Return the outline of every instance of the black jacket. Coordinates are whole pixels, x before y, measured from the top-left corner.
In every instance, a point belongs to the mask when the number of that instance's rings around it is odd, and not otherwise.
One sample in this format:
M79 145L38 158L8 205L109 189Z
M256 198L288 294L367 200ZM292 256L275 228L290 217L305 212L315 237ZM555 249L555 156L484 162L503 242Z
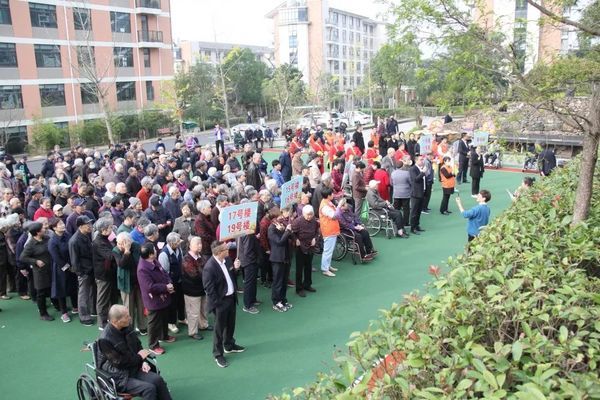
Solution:
M483 157L479 155L474 151L471 152L470 167L470 176L475 179L482 178L484 173L484 166Z
M116 262L112 251L114 244L109 241L108 237L104 236L99 233L92 243L92 259L95 279L113 283L116 285L117 273L116 268Z
M291 157L288 151L285 151L280 154L279 159L280 164L282 169L281 168L281 173L285 182L287 182L291 179L292 173L292 162Z
M259 259L258 254L259 256L259 243L255 235L251 234L252 235L246 235L239 238L238 241L237 255L241 263L242 268L254 264L258 264Z
M268 238L270 246L270 253L269 260L272 262L289 264L290 260L289 243L289 238L292 230L286 230L288 229L280 230L276 228L275 224L271 224L268 229Z
M135 331L130 326L120 331L109 323L100 335L98 342L97 367L110 375L114 379L119 391L123 391L130 376L136 374L142 367L143 360L138 353L142 348L141 343Z
M425 173L420 171L417 165L413 165L409 170L410 178L412 182L411 193L411 197L418 198L424 198L425 183L424 179Z
M459 140L458 147L459 158L460 160L464 160L468 157L469 149L468 145L462 140Z
M246 173L246 184L254 187L258 192L263 184L263 179L260 170L259 165L256 165L254 162L250 161Z
M205 265L202 274L202 279L207 298L207 308L209 312L213 312L218 309L221 309L224 305L224 300L228 289L226 279L218 262L214 257L211 257ZM236 281L232 264L230 259L226 258L225 261L231 281L232 281L234 289L233 296L236 303L237 303L236 290Z
M88 275L93 274L92 249L92 243L91 236L82 234L79 230L76 230L74 234L69 241L69 251L71 263L71 271L79 275Z
M52 259L48 249L48 245L49 239L45 236L40 242L31 236L24 246L23 252L20 255L20 260L32 266L34 286L36 290L50 288L52 281L51 275L52 265ZM41 260L44 264L44 267L39 267L36 263L37 260Z

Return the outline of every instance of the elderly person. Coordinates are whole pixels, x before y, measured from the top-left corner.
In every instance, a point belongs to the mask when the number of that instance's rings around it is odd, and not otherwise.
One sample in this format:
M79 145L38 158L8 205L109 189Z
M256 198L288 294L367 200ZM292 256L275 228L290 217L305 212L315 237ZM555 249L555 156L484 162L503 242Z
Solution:
M165 341L170 344L176 340L174 337L168 335L168 325L169 307L171 303L171 296L175 290L168 273L162 268L156 259L156 252L152 243L145 243L141 248L137 276L144 305L148 312L148 325L149 339L148 337L149 348L159 355L164 354L165 350L160 345L159 341Z
M173 219L179 218L182 214L181 210L181 206L183 202L182 195L179 190L175 185L171 185L168 190L168 196L166 196L163 202L163 206L171 217Z
M310 184L311 192L315 190L321 180L321 164L320 166L321 158L315 153L311 153L309 156L310 160L308 164L309 170L309 174L308 176Z
M311 205L305 205L302 209L302 215L293 220L291 227L296 243L296 280L295 284L297 294L301 297L306 297L305 291L316 292L312 285L312 260L319 230L318 223L314 217L314 211Z
M177 326L177 322L185 323L185 307L183 295L181 288L182 264L183 254L180 247L181 241L179 234L172 232L166 236L166 244L162 249L158 257L158 261L161 266L169 275L175 291L172 297L168 320L168 328L173 333L179 333Z
M151 189L152 191L153 182L152 178L146 175L141 181L142 188L137 192L136 196L140 201L142 206L142 210L146 210L149 205L149 201L152 194Z
M172 400L166 384L162 377L153 371L151 366L146 360L150 354L149 350L142 349L142 345L134 333L131 325L131 317L126 306L115 305L110 308L108 315L109 322L98 340L98 362L97 367L113 378L119 392L125 392L142 399L163 400Z
M268 227L267 233L270 251L269 254L269 260L272 265L273 274L272 291L272 296L273 310L279 312L285 312L293 307L288 301L286 296L287 288L287 280L289 275L290 263L290 246L289 239L291 235L291 226L287 220L289 216L290 209L283 209L284 212L276 217Z
M337 238L340 234L340 226L336 216L336 207L333 203L333 190L328 187L323 189L322 194L323 198L320 205L320 219L319 223L324 243L323 252L321 259L321 271L324 276L335 277L335 273L337 269L331 266L331 261Z
M197 209L199 213L196 218L194 225L194 229L195 235L202 238L202 247L201 254L206 255L210 257L212 254L210 247L213 241L217 240L216 227L211 221L210 217L211 213L211 203L207 200L201 200L197 205Z
M202 273L206 259L201 256L202 239L196 236L191 236L189 243L189 250L183 259L182 282L181 286L184 298L188 329L188 336L196 340L202 340L203 336L198 332L204 330L213 330L212 326L209 325L207 317L207 301L202 279Z
M320 214L319 213L320 206L323 199L323 193L324 189L328 188L333 191L333 183L332 176L328 171L322 174L320 182L317 185L313 193L311 200L311 204L315 212L315 217L319 218Z
M51 297L57 300L60 309L62 322L66 323L71 322L67 309L66 302L66 298L70 296L72 309L77 309L77 276L70 271L71 264L68 245L70 237L66 232L66 227L64 222L59 219L53 219L50 226L54 233L50 239L48 245L48 249L52 258L52 276Z
M15 238L10 236L12 235L11 229L15 228L20 226L20 220L18 214L14 213L9 215L4 218L0 219L0 299L5 300L11 299L8 295L8 291L12 291L15 280L14 270L15 262L14 248Z
M117 266L114 259L112 251L114 244L109 238L113 233L113 221L108 218L100 218L95 225L98 233L92 242L92 259L97 290L97 302L96 306L99 329L104 328L107 322L109 306L118 303L119 294L117 286Z
M380 196L378 187L380 182L373 180L369 181L369 188L367 194L367 200L370 208L376 212L386 210L389 217L393 222L398 235L403 238L407 238L408 236L404 231L403 220L401 212L394 209L389 201L386 201Z
M77 229L68 242L71 265L72 270L78 277L78 300L79 316L80 322L84 325L89 326L93 324L91 317L92 314L96 314L96 289L94 277L94 269L92 257L92 239L91 237L93 220L83 215L78 217L76 221Z
M140 257L141 246L133 241L128 233L122 232L117 235L116 241L116 245L112 250L117 267L117 288L120 292L122 302L125 307L127 307L132 318L132 328L136 326L141 335L147 335L147 320L144 314L144 309L137 277L137 270Z
M30 238L25 245L20 255L20 261L31 266L33 273L34 288L37 294L37 303L41 321L52 321L55 319L48 314L46 300L51 294L52 269L52 259L48 247L48 238L46 235L46 230L41 222L34 222L29 227Z
M370 261L377 255L377 251L375 251L369 233L361 222L352 211L345 198L340 200L336 214L339 223L342 228L353 232L355 236L357 244L359 248L361 259L363 262Z
M360 217L362 211L363 203L365 199L367 191L365 181L363 176L363 172L365 168L365 164L360 161L354 165L355 166L354 170L351 176L352 196L354 201L355 206L354 210L356 215Z
M410 162L409 158L397 163L397 167L391 175L391 183L393 190L393 204L395 209L398 210L402 209L403 221L403 226L409 226L410 208L410 200L413 182L410 177Z
M165 242L167 234L171 231L173 218L168 210L163 206L162 201L159 196L154 195L150 200L150 207L144 211L144 215L154 224L158 226L159 232L159 239L161 242Z
M194 228L195 218L192 212L193 208L193 204L188 202L184 202L181 206L181 211L182 215L174 221L173 232L178 233L180 236L182 241L181 246L182 252L187 253L189 244L189 239L192 233Z

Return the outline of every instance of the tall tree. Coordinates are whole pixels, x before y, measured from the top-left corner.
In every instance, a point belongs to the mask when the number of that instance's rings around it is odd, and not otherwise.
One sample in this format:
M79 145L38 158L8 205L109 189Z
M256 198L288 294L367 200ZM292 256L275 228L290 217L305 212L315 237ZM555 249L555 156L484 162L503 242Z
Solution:
M249 49L235 48L226 55L223 61L223 70L226 71L226 78L231 89L230 95L235 104L239 108L247 109L260 104L262 97L262 82L267 76L267 66Z
M285 125L285 119L291 105L302 103L306 97L306 91L304 82L302 80L302 73L296 68L288 64L283 64L273 70L271 77L264 81L263 88L267 97L272 98L277 105L279 113L279 126L282 131Z

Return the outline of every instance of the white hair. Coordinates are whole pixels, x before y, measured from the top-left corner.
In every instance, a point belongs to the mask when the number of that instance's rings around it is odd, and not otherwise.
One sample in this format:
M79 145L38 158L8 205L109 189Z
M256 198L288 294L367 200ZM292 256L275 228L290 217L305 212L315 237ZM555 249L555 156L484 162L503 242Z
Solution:
M197 210L200 211L201 211L206 208L210 208L211 206L211 205L210 201L206 200L202 200L197 203Z
M174 232L172 232L167 235L166 240L168 244L176 244L180 242L181 241L181 237L178 233Z
M114 182L111 181L111 182L106 183L105 187L107 190L107 191L111 192L111 188L114 189L115 189L116 186Z
M307 216L313 214L314 214L314 210L312 206L310 205L304 205L302 209L302 214L303 216Z
M127 232L122 232L118 234L116 238L116 241L118 244L131 243L132 241L130 234Z
M176 192L180 190L174 185L173 185L169 187L168 192L170 196L171 194L171 196Z

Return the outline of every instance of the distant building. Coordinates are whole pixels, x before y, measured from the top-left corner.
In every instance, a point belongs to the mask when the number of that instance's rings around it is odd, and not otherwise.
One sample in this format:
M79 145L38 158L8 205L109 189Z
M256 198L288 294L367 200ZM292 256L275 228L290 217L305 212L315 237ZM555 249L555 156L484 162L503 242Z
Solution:
M360 85L362 81L368 77L368 68L370 61L386 40L386 25L361 15L328 6L328 0L287 0L266 15L274 21L275 65L290 64L296 66L303 74L305 82L313 88L317 87L321 75L328 74L337 77L340 93L349 101L352 96L352 91Z
M161 82L173 78L173 58L171 46L170 0L112 0L60 1L53 0L19 1L0 0L0 132L2 142L10 152L22 151L23 145L31 141L31 126L35 117L50 121L62 127L85 120L99 118L101 114L97 99L84 89L90 82L79 73L90 48L96 65L97 75L111 86L107 100L112 111L137 110L150 107L159 99Z
M179 58L175 58L175 65L176 70L185 71L192 65L198 62L205 62L213 64L217 64L219 60L222 60L232 49L237 48L248 49L254 53L258 58L266 63L273 59L273 49L269 47L238 44L212 42L192 41L184 40L177 44L177 48L176 53Z

